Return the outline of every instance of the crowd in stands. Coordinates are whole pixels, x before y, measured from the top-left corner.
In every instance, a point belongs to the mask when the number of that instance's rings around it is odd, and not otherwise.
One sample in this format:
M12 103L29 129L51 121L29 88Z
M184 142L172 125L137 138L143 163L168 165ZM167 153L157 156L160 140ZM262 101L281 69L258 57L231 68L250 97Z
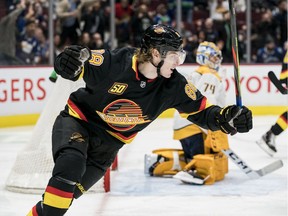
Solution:
M0 15L0 52L18 58L25 64L38 65L44 65L49 63L49 42L48 38L49 6L49 0L5 0L0 7L5 8ZM56 55L66 46L70 44L81 44L93 49L111 48L111 43L109 35L110 23L110 0L54 0L54 50ZM223 63L232 63L231 47L230 18L228 0L182 0L182 19L181 30L184 40L184 48L188 54L185 63L195 63L196 50L199 44L205 40L216 43L223 52ZM251 44L252 62L259 63L281 63L284 52L287 47L287 0L251 0L252 8L252 23ZM152 24L161 23L176 27L176 0L115 0L116 47L131 46L139 47L141 36L145 29ZM235 5L237 16L237 21L239 56L241 62L246 62L246 45L247 40L246 29L246 0L235 0Z

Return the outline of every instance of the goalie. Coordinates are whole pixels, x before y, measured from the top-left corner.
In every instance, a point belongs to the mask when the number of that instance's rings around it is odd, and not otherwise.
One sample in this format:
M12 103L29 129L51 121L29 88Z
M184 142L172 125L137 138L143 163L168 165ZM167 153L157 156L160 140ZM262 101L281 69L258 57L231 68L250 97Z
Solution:
M197 184L212 184L216 181L222 180L228 171L228 159L220 150L229 148L228 143L227 134L220 131L213 131L204 129L187 120L183 114L175 112L174 119L174 139L179 140L183 150L173 149L160 149L153 151L154 158L146 154L146 172L155 176L172 175L176 178L186 183ZM194 71L188 74L183 74L189 82L192 82L211 103L216 104L222 107L225 105L225 88L219 73L222 60L222 55L220 50L214 43L205 41L198 46L196 61L200 66Z

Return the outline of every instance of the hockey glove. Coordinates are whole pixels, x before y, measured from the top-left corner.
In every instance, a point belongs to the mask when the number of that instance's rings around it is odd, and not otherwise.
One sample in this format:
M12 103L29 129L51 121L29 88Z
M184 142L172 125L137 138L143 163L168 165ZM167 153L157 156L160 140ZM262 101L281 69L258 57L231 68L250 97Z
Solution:
M235 105L231 105L222 109L216 116L216 121L217 121L221 131L227 134L235 135L238 132L242 133L247 132L251 129L252 129L252 114L250 110L246 107L245 106L241 107L241 108Z
M64 78L73 80L73 79L79 75L85 62L90 59L91 55L91 51L86 47L75 45L73 45L66 48L65 49L61 54L57 56L54 65L55 71Z

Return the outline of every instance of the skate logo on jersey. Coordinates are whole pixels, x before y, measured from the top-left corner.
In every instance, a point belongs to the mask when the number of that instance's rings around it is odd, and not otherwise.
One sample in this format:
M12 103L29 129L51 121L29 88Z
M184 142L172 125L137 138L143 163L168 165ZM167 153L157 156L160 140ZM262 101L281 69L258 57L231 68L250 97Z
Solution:
M185 92L189 98L190 97L192 100L196 100L197 96L196 95L197 89L191 82L187 82L189 83L185 85Z
M104 108L102 112L98 111L95 112L100 116L100 118L104 121L112 128L118 131L127 131L135 127L136 125L150 122L152 120L149 120L148 116L143 116L143 114L142 110L139 105L134 102L130 100L124 99L120 99L111 103Z
M112 86L108 91L110 94L122 95L127 88L128 86L128 84L115 82Z

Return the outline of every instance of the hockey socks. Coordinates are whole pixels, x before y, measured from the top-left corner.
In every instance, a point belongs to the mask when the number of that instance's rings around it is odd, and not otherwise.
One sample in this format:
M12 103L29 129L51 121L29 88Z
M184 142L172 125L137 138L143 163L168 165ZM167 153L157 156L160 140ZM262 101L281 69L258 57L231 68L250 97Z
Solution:
M52 177L49 182L44 194L43 195L43 201L37 203L28 214L27 216L60 216L64 215L72 203L73 199L73 192L75 188L75 185L68 184L65 182L54 177Z
M44 215L42 213L42 201L39 201L30 211L27 215L28 216L40 216Z

